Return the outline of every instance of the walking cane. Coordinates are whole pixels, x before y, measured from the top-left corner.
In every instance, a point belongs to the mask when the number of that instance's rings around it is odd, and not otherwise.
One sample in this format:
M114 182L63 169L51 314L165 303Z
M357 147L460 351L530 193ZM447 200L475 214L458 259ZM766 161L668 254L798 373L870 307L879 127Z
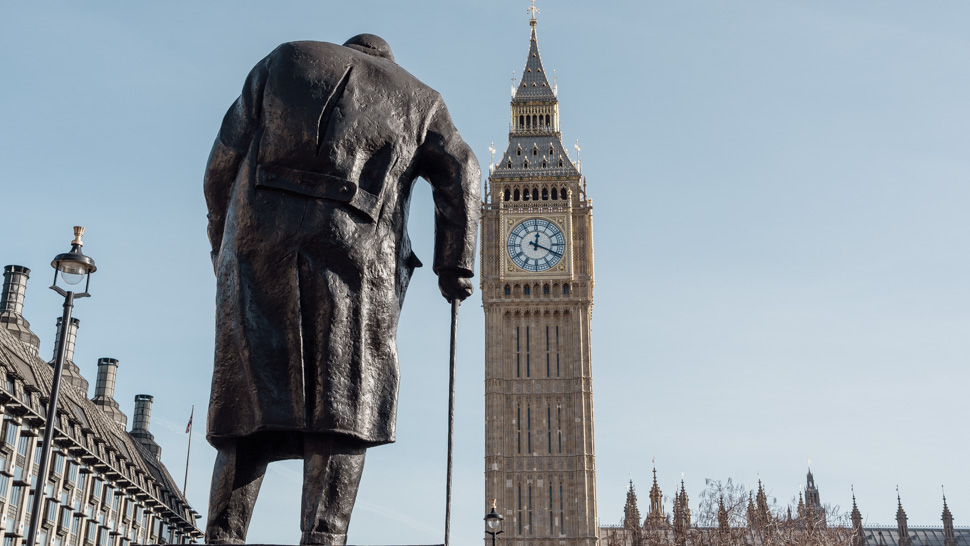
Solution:
M446 490L446 504L444 546L449 546L452 485L454 424L455 390L456 362L456 344L458 313L460 300L456 298L452 301L451 312L450 361L450 367L449 384L450 388L449 397L448 420L447 467Z

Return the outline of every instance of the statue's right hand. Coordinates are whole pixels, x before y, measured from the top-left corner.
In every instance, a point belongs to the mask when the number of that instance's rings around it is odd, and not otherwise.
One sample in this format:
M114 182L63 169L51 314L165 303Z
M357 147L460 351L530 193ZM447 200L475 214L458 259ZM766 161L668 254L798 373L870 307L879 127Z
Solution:
M450 303L456 299L462 301L471 295L473 291L473 285L471 279L466 277L462 277L451 273L441 273L439 276L439 288L444 298Z

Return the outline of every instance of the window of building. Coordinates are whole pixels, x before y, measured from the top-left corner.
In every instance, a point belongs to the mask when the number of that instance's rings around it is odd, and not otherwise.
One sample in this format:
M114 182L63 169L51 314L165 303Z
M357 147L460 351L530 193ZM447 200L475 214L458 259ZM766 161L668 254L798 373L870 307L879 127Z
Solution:
M515 189L514 191L513 198L514 201L519 201L520 199L520 193L519 189Z
M543 294L546 295L550 295L550 285L548 284L544 284L543 287Z
M531 483L528 487L528 526L529 536L533 535L533 503L532 486Z
M523 294L527 296L530 295L531 295L531 289L529 285L525 285L523 288Z
M504 192L503 197L504 201L509 201L511 197L511 193L509 189L506 189ZM510 168L511 166L511 161L510 163Z
M532 453L531 432L531 406L527 406L527 453Z
M26 457L29 449L30 441L30 437L26 436L22 436L19 441L17 451L20 456Z
M507 284L507 285L504 286L504 295L509 296L511 295L511 286Z
M548 453L552 454L551 423L551 407L547 405L547 422L546 420L547 426L547 449Z
M570 285L568 284L564 284L563 287L563 294L568 295L570 294Z
M5 443L11 446L15 446L17 441L18 427L15 421L10 420L6 420L4 424L4 433L3 437Z
M553 188L551 192L551 198L554 200L558 200L558 193L556 188ZM562 166L561 163L560 166Z

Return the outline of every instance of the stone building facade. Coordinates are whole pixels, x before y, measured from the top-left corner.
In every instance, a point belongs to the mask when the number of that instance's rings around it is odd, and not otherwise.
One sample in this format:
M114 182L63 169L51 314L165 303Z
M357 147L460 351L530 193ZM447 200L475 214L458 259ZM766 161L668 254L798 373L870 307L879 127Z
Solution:
M673 517L663 516L663 503L654 501L662 498L654 470L654 480L650 495L651 505L646 517L640 518L635 488L631 479L623 511L624 516L621 525L608 525L601 528L601 546L757 546L775 544L826 546L970 546L970 527L954 527L954 520L943 495L942 526L910 526L901 499L897 495L896 527L865 524L854 494L851 513L841 517L832 517L823 504L811 470L807 472L804 498L800 492L797 505L785 508L769 505L763 484L759 481L757 491L750 491L745 499L725 499L724 494L713 504L703 508L709 513L703 521L692 521L683 479L673 498Z
M587 197L585 179L563 147L556 87L551 86L539 54L536 31L537 23L533 8L528 55L520 82L513 88L508 146L498 163L491 164L481 223L481 286L486 325L485 372L486 409L485 508L494 500L506 523L499 542L524 546L543 545L594 546L599 538L596 498L590 335L593 283L592 200Z
M131 432L126 431L127 418L114 398L114 385L119 363L116 359L100 358L94 399L88 399L88 384L72 360L80 321L73 318L67 332L64 372L59 395L49 479L42 487L44 498L37 541L39 546L126 546L134 544L190 543L203 536L195 524L200 515L189 505L158 456L162 453L149 430L152 396L137 395ZM53 366L39 357L39 341L22 315L30 269L10 265L5 268L0 314L0 507L1 546L21 546L25 538L37 477L48 398L53 377Z

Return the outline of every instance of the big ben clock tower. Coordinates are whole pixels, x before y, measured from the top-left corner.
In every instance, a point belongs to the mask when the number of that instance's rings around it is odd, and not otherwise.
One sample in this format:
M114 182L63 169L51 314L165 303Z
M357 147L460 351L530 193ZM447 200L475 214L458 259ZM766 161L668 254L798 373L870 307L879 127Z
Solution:
M592 201L587 197L585 179L563 148L556 88L551 87L539 54L536 31L538 10L532 5L529 53L521 79L513 89L508 146L500 161L492 165L482 214L481 285L486 321L485 377L486 385L486 509L495 498L498 512L504 516L504 532L497 537L505 543L526 546L554 545L591 546L598 544L593 423L590 333L593 280Z

